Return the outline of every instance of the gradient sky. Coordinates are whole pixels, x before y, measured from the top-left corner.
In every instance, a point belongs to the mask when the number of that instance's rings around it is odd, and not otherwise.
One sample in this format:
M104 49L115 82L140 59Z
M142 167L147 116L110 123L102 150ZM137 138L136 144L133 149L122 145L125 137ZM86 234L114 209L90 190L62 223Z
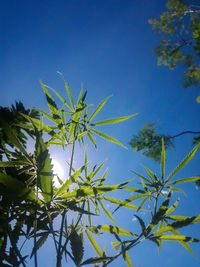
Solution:
M156 58L152 51L160 39L151 29L148 19L158 16L164 9L165 1L155 0L98 0L38 1L8 0L1 1L0 16L0 27L1 35L0 50L1 106L8 106L19 100L23 102L26 107L35 107L47 110L46 101L39 80L58 90L61 94L65 93L63 81L56 71L62 72L67 80L74 96L78 95L82 83L84 88L88 91L87 102L96 105L108 96L113 95L97 118L101 119L128 115L138 112L138 116L121 124L100 128L105 132L118 139L126 145L134 134L140 129L144 122L156 123L160 132L173 135L185 130L199 131L200 125L199 117L200 113L200 107L195 100L199 88L183 89L180 82L181 68L171 71L164 67L157 67ZM127 150L97 138L98 150L96 151L88 145L89 161L94 165L108 159L104 167L109 167L108 184L115 184L131 178L130 169L144 174L141 164L146 165L157 173L160 171L159 165L137 153L132 152L131 147ZM178 244L174 243L165 243L159 257L157 247L153 244L146 242L130 252L131 257L134 267L158 266L197 267L200 263L200 248L198 244L191 245L196 255L196 259ZM181 187L187 191L187 197L182 197L177 211L181 215L191 216L199 214L200 193L192 183ZM171 171L191 149L192 139L190 135L179 137L175 143L175 149L167 153L167 174ZM132 220L134 211L128 212L115 218L119 221L119 226L128 228L134 232L138 227L138 223ZM180 173L179 178L199 175L199 151L194 159ZM50 250L43 250L41 257L41 265L54 266L53 260L54 256ZM184 233L200 238L200 226L196 225L188 228ZM65 164L65 159L57 151L52 151L53 157L58 158L61 164ZM80 167L82 151L77 149L76 165ZM114 267L126 265L122 259L110 265Z

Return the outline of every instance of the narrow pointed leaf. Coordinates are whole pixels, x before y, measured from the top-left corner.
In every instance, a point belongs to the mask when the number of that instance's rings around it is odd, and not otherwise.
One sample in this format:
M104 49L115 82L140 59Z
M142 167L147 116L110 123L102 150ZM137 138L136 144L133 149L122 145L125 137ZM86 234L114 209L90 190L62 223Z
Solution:
M103 197L103 199L110 202L124 207L132 209L138 209L138 207L125 201L123 201L109 197Z
M97 146L94 140L93 135L89 132L87 133L89 138L91 142L94 146L96 149L97 147Z
M109 119L102 121L92 123L92 126L96 126L100 125L111 124L118 123L128 119L134 116L138 115L139 114L133 114L133 115L117 118Z
M84 170L85 166L83 166L73 173L73 175L68 178L65 183L64 182L60 188L59 188L55 194L55 197L62 195L67 189L68 191L70 184L71 186L74 181L75 183L75 180L79 177L83 170Z
M200 143L198 143L192 150L184 159L172 172L167 178L166 182L167 182L179 171L193 158L197 151L200 145Z
M86 230L85 231L87 236L94 249L101 258L102 254L101 250L98 245L96 241L90 233Z
M103 138L109 141L117 144L127 149L127 147L126 147L119 142L119 141L108 135L99 131L95 130L90 128L90 132L91 131Z
M200 240L199 240L195 238L189 237L182 235L163 235L159 237L159 239L167 241L178 241L193 242L200 242Z
M94 257L90 258L85 261L81 264L81 266L85 265L98 263L108 261L112 259L112 257Z
M111 225L95 225L91 227L87 227L90 231L90 229L98 233L100 231L101 231L113 234L115 233L116 234L121 235L136 236L136 234L130 232L120 227Z
M114 219L110 212L104 207L103 203L99 200L98 201L104 212L111 221L116 225L117 225L117 224Z
M190 177L182 179L177 180L169 183L167 184L166 185L166 186L170 186L171 185L183 183L188 182L192 182L200 180L200 176L196 176L198 177Z
M179 199L166 211L165 216L166 216L173 212L176 208L178 204L180 199Z
M130 257L128 253L128 251L125 251L124 255L124 259L126 263L129 267L133 267Z
M93 113L89 119L88 122L90 122L98 113L105 104L107 101L111 96L107 97L104 101L103 100L100 104Z
M165 172L165 151L164 138L162 138L162 145L161 160L161 172L162 182L164 182Z

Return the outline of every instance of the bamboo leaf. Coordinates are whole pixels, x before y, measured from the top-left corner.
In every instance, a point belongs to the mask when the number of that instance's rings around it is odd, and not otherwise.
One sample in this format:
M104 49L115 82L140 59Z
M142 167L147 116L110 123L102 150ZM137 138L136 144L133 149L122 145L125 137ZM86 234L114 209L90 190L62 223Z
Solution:
M130 257L127 250L125 251L123 257L124 255L124 259L127 264L129 267L133 267Z
M121 242L112 241L114 242L111 243L112 245L115 249L115 250L119 250L120 246L121 246Z
M75 108L72 97L70 89L68 85L68 84L64 78L65 85L69 99L74 110Z
M196 176L198 177L190 177L182 179L177 180L169 183L167 184L166 185L166 186L170 186L171 185L183 183L188 182L192 182L200 180L200 176Z
M145 237L146 235L146 227L144 222L139 216L135 215L134 215L138 220L140 224L142 231L144 235Z
M195 238L189 237L182 235L163 235L159 237L160 240L171 241L178 241L193 242L200 242L200 240L199 240Z
M121 122L130 118L139 114L138 113L128 116L117 118L109 119L102 121L92 123L91 125L94 126L109 124L112 124Z
M121 201L121 203L113 212L113 213L117 211L120 207L125 206L126 208L126 204L130 203L130 202L135 200L146 196L150 194L148 193L144 194L142 194L134 196L133 196L129 198L124 201ZM139 208L135 206L136 210L137 209ZM125 205L124 203L125 201Z
M92 236L86 229L85 231L86 233L88 238L94 249L101 258L102 254L101 250L98 245L96 241Z
M108 233L120 235L137 236L137 235L126 230L120 227L111 225L95 225L91 227L89 226L86 227L93 232L99 233L97 232L102 231Z
M88 121L89 122L96 116L105 104L107 101L111 96L110 96L105 99L105 100L100 103L100 104L96 109L91 116Z
M73 175L68 178L65 183L64 182L60 188L59 188L55 194L55 197L62 195L68 188L69 190L69 186L72 185L73 182L75 182L75 180L79 177L83 170L84 170L85 166L82 166L82 167L78 169L78 170L73 173Z
M161 170L162 182L164 182L165 172L165 151L164 138L162 138L162 145L161 160Z
M81 264L81 266L89 264L95 264L96 263L108 261L112 259L112 257L92 257L88 259Z
M97 147L97 146L93 138L93 136L88 130L88 134L87 132L89 138L91 142L94 146L96 149Z
M178 204L180 199L179 199L166 211L165 216L166 216L173 212L176 208Z
M72 111L73 111L73 110L66 100L54 89L48 86L45 87L47 87L53 91L58 97L58 99L59 97L61 101Z
M182 190L176 188L170 187L169 186L170 191L172 191L184 194L186 196L185 192Z
M127 149L128 148L123 145L117 140L110 136L106 134L101 132L94 129L91 129L90 127L90 131L91 131L103 138L109 141L117 144Z
M195 257L194 253L193 252L188 243L183 241L179 241L180 244L185 248ZM180 234L177 230L173 228L172 231L171 229L172 234L176 235L180 235Z
M116 225L117 225L117 224L114 219L110 212L104 207L103 203L99 200L98 201L104 212L111 221Z
M0 162L0 167L11 167L22 166L29 165L27 166L31 166L33 165L29 162L31 161L22 161L18 160L20 161L14 161Z
M160 207L156 213L153 217L150 224L148 225L147 229L147 233L148 233L155 228L157 224L158 224L160 220L161 221L165 214L168 208L170 199L171 197L171 193L170 191L167 197L161 205Z
M103 197L103 199L112 203L117 204L124 207L132 209L138 209L138 207L125 201L123 201L109 197Z
M197 151L200 145L200 143L198 143L192 150L183 160L172 172L167 178L166 181L167 182L179 171L193 158Z

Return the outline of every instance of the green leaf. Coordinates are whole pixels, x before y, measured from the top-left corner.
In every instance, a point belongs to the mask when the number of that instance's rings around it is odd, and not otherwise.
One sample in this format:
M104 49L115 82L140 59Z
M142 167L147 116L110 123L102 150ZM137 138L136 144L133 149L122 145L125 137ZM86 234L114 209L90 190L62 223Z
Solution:
M133 196L129 198L124 201L120 201L121 203L113 212L113 213L117 211L120 207L124 206L127 207L127 204L131 203L130 202L135 200L146 196L150 194L148 193L144 194L142 194L134 196ZM137 209L139 208L135 206L136 210Z
M65 85L69 99L73 108L74 110L75 108L72 97L68 84L64 78Z
M32 252L30 258L32 258L32 257L36 252L36 251L42 247L42 246L46 241L48 237L48 234L43 234L37 241L35 246L33 247Z
M169 220L170 219L178 221L171 224L171 226L175 228L178 228L186 226L200 222L200 215L196 216L189 217L185 216L179 216L173 215L175 216L168 216Z
M112 124L121 122L130 118L139 114L138 113L128 116L117 118L109 119L102 121L92 123L91 125L94 126L109 124Z
M142 165L145 169L148 176L151 180L152 182L157 181L155 178L155 174L147 167L143 165Z
M81 264L81 266L89 264L92 264L102 262L108 261L112 259L112 257L92 257L88 259Z
M164 216L168 208L170 199L171 197L171 193L170 191L167 197L161 205L157 212L156 213L153 217L150 224L148 225L147 229L147 233L150 233L162 219Z
M127 264L129 267L133 267L130 257L127 250L125 251L123 257L124 255L124 259Z
M24 146L20 141L12 128L7 122L3 121L1 121L2 126L5 131L8 138L14 146L16 146L27 159L30 163L32 163L32 159L31 158L27 152Z
M91 142L94 146L96 149L97 147L97 146L93 138L93 136L88 130L88 134L87 132L89 138Z
M32 163L31 165L30 161L9 161L5 162L0 162L0 167L12 167L21 166L30 165L31 167Z
M195 257L194 253L193 252L188 243L183 241L179 241L180 244L185 248ZM171 229L172 234L176 235L180 235L180 234L177 230L173 228L172 231Z
M200 145L200 143L196 145L192 150L184 159L172 172L167 178L166 181L167 182L179 171L193 158L197 151Z
M0 183L4 185L7 189L7 194L9 193L14 195L20 197L27 199L34 200L35 198L35 196L33 192L32 192L30 188L24 186L24 184L20 181L15 178L4 173L1 173L0 171Z
M53 127L48 126L43 124L43 128L42 130L47 133L53 137L58 139L62 141L63 141L62 137L53 130ZM34 126L31 126L31 127L33 130L35 126L39 131L40 125L40 121L39 121L36 119L30 117L24 114L20 113L21 115L31 122ZM17 125L22 126L23 129L23 125L19 124ZM29 124L28 126L28 130L30 128ZM26 126L25 127L26 129Z
M55 194L55 197L62 195L65 191L69 189L69 187L80 175L84 169L85 167L85 165L83 166L73 173L73 175L68 178L57 191Z
M200 176L196 176L198 177L190 177L182 179L177 180L169 183L167 184L166 185L166 186L170 186L171 185L183 183L188 182L192 182L200 180Z
M101 258L102 254L101 250L98 245L96 241L92 236L86 229L85 231L86 233L88 238L94 249Z
M108 233L121 235L136 236L136 234L130 232L124 229L117 226L107 225L95 225L91 227L89 226L86 227L93 232L99 233L97 232L101 231L106 232Z
M200 242L200 240L199 240L195 238L189 237L182 235L163 235L159 237L160 240L171 241L178 241L193 242Z
M89 122L98 114L101 109L105 104L107 101L111 96L107 97L104 101L102 101L98 107L96 109L91 116L88 121Z
M109 197L103 197L103 199L112 203L117 204L124 207L132 209L138 209L138 207L125 201L123 201Z
M73 111L73 110L66 100L54 89L48 86L48 88L52 90L58 97L58 99L59 97L61 101L72 111Z
M81 263L83 256L84 252L83 241L83 233L78 234L76 230L76 229L73 228L71 232L69 237L70 241L71 248L74 259L74 261L77 267L78 267L82 264Z
M161 160L161 170L162 182L164 182L165 172L165 151L164 138L162 138L162 145Z
M135 215L134 215L138 220L140 224L142 231L144 235L145 237L146 235L146 227L144 222L139 216Z
M166 211L165 216L166 216L173 212L176 208L178 204L180 199L179 199Z
M40 188L42 192L41 193L44 198L44 200L46 203L51 201L52 200L53 190L52 184L53 178L53 171L51 163L51 160L49 152L47 148L47 144L44 143L41 133L39 132L35 129L36 133L35 155L37 170L38 183Z
M121 242L119 242L114 241L110 243L113 245L112 246L116 249L114 250L119 250L120 246L121 246Z
M119 141L108 135L106 135L106 134L96 130L90 128L90 132L91 131L103 138L109 141L117 144L127 149L127 147L126 147L119 142Z
M110 212L104 207L103 203L99 200L98 201L99 203L105 213L110 220L116 225L117 225L117 224L114 219Z
M176 192L181 193L186 196L186 193L184 191L177 188L171 187L169 187L169 190L172 191Z
M72 136L76 137L74 138L78 137L76 135L75 129L76 131L76 124L77 126L80 120L83 109L83 105L81 103L76 109L73 116L72 115L72 120L70 124L69 134L68 139L69 142ZM85 133L87 132L86 130Z

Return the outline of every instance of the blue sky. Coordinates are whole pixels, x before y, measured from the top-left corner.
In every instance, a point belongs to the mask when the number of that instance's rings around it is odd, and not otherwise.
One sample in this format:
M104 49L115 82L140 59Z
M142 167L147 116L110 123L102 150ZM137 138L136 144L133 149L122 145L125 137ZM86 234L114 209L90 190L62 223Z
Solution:
M57 70L63 73L68 82L74 97L78 94L82 85L88 91L87 102L96 105L108 96L113 95L99 115L98 119L117 117L132 114L138 112L138 116L121 124L105 127L103 131L116 138L126 145L134 134L139 130L144 122L156 123L160 132L173 135L185 130L199 131L200 125L200 106L195 101L199 88L183 89L180 82L181 68L171 71L164 67L157 67L156 58L152 51L160 39L151 29L148 19L158 16L164 9L165 1L153 0L134 0L130 1L115 0L33 1L13 1L1 1L0 18L1 41L0 46L1 106L8 106L20 99L26 107L35 107L47 110L45 98L40 85L39 80L55 88L61 93L65 93L63 79L57 74ZM133 177L129 170L134 170L143 173L141 163L159 173L159 165L137 153L133 153L130 147L126 150L111 143L97 139L98 152L89 147L89 159L94 165L107 159L106 165L109 169L109 184L118 183ZM147 242L130 253L134 267L159 266L163 267L173 265L178 267L199 266L199 252L200 248L197 243L192 246L197 256L196 260L178 244L165 243L159 257L157 247ZM167 152L167 172L169 173L191 149L192 138L188 135L177 138L175 150ZM195 185L191 184L184 188L189 193L183 199L179 210L182 215L192 215L200 213L199 208L200 192L195 190ZM182 178L199 175L199 151L196 156L180 174ZM118 217L119 225L123 227L124 223L130 228L138 227L128 213ZM199 237L199 225L190 228L189 234ZM53 151L53 156L58 158L63 165L64 160L57 151ZM110 266L126 266L122 260ZM42 257L49 266L54 266L46 257ZM79 156L76 160L77 166L81 164ZM48 256L49 250L43 252ZM77 150L81 156L83 152Z

